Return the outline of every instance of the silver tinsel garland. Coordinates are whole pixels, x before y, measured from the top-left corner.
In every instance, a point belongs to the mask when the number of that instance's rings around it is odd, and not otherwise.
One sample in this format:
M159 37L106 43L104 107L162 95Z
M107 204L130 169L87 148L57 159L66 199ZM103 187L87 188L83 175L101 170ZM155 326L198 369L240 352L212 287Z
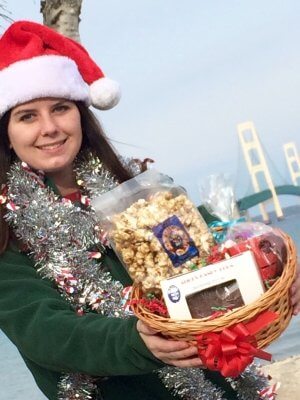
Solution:
M161 370L158 373L165 386L174 394L185 400L226 400L226 398L223 391L219 389L212 383L206 379L202 370L198 368L182 368L166 367ZM237 399L242 400L247 400L274 399L276 395L271 388L277 385L270 386L270 396L261 397L260 393L269 385L269 379L261 371L257 365L254 363L247 367L243 373L239 377L234 379L230 378L225 379L236 393Z
M37 269L41 276L55 281L60 292L74 307L79 314L92 310L105 316L126 318L127 314L124 308L121 292L123 288L121 283L113 280L109 272L105 270L101 263L105 247L101 239L103 233L98 225L94 212L90 209L88 200L83 195L82 200L86 207L76 206L68 200L61 199L49 188L45 186L43 174L34 172L25 164L18 162L12 166L8 177L7 212L6 219L13 228L16 235L26 247L30 255L34 258ZM188 369L165 367L158 372L160 379L171 392L185 400L225 400L223 392L206 379L201 369L192 368ZM96 196L115 187L117 183L110 173L103 167L98 159L90 156L77 163L75 169L79 184L88 195ZM59 400L97 400L97 386L94 378L80 374L64 375L59 385ZM261 398L259 393L267 384L267 380L263 375L257 374L256 367L250 367L237 379L229 380L240 400L257 400ZM132 172L139 173L139 166L133 163L130 167Z
M202 370L198 368L182 368L166 367L158 372L160 378L170 392L180 397L185 400L226 400L223 396L224 392L216 387L215 385L206 379Z

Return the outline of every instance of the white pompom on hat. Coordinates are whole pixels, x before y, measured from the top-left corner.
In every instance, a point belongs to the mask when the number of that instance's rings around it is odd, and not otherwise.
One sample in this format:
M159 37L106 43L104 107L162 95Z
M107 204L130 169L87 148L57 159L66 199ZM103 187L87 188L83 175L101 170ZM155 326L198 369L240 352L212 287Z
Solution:
M0 116L13 107L17 105L34 99L48 97L59 97L77 101L82 101L99 109L106 110L115 106L120 98L120 89L118 83L104 76L103 72L91 58L85 48L78 43L41 24L27 21L19 21L14 23L8 28L0 39Z

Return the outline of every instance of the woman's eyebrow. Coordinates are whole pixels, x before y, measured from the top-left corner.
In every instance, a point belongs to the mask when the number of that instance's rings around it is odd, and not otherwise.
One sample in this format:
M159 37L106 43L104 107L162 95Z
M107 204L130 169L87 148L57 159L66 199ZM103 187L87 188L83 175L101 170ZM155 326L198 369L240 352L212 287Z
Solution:
M28 112L34 112L37 110L35 109L22 109L14 112L12 112L12 116L16 116L23 113Z
M55 103L52 105L50 106L53 107L64 104L69 103L67 100L63 100L59 101Z

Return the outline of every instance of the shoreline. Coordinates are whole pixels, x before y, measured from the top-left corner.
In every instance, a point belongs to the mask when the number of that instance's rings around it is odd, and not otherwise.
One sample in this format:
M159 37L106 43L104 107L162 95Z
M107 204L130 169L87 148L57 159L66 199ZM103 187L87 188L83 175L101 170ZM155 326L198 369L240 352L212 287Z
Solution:
M277 392L278 394L276 400L299 400L300 384L300 355L295 356L291 356L279 361L275 361L272 363L263 365L262 368L263 371L268 374L272 377L271 383L279 382L280 386Z

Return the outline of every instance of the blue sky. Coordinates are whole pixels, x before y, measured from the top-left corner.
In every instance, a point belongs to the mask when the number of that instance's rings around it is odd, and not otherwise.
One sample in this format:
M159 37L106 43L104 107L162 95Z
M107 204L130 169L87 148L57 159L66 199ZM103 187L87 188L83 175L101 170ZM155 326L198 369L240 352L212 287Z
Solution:
M120 82L123 94L121 103L113 110L98 114L110 138L128 145L115 145L124 154L142 158L148 156L156 160L156 168L173 176L176 181L187 188L193 200L197 203L202 202L196 185L202 182L206 175L224 172L232 176L238 198L252 191L249 177L238 141L236 124L252 119L260 136L275 183L285 183L290 181L282 147L287 141L294 141L299 148L300 119L299 115L300 61L299 52L300 26L299 21L300 3L295 0L232 1L174 0L83 0L80 30L82 42L107 75ZM38 0L9 0L7 6L14 19L29 19L42 22Z

